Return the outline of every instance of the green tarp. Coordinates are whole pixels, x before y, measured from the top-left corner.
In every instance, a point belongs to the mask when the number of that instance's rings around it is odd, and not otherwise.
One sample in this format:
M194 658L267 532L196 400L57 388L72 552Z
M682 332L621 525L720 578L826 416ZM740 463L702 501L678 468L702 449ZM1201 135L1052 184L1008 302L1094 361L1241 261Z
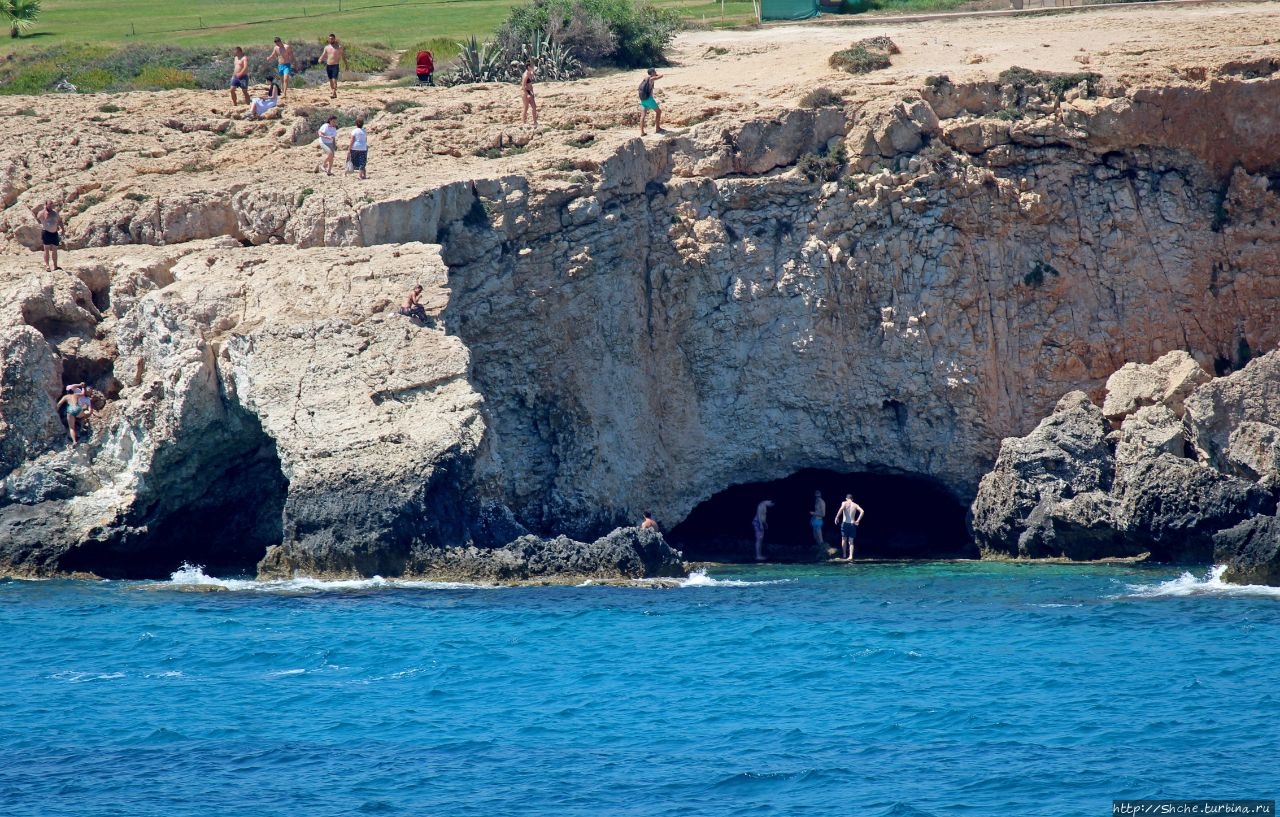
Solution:
M762 21L775 20L801 20L819 16L818 0L761 0L760 15Z

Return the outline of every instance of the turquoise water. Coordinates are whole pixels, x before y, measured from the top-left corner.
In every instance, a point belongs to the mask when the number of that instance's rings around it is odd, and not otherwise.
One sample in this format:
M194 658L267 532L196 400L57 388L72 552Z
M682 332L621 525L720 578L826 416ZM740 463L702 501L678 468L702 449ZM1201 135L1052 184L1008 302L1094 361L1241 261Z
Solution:
M487 588L382 582L262 584L214 581L191 569L168 583L0 582L0 815L626 815L1103 815L1121 797L1272 798L1280 791L1280 701L1275 659L1280 653L1279 591L1233 588L1172 569L932 563L718 569L678 586Z

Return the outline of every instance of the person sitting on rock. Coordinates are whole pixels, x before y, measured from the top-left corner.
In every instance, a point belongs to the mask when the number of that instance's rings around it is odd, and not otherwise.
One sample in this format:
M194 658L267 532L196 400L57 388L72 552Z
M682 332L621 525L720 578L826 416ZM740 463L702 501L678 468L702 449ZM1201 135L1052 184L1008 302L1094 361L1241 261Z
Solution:
M57 407L60 411L65 404L66 408L66 416L68 429L73 445L78 445L78 425L81 417L87 419L92 412L91 398L84 382L67 386L66 393L58 402Z
M244 117L248 120L261 119L269 111L275 108L279 102L280 92L280 86L276 78L272 76L266 96L258 97L254 99L249 110Z
M406 297L404 303L398 310L399 314L410 317L419 321L425 325L429 325L431 321L420 301L421 294L423 289L422 285L416 285Z
M651 529L656 530L658 529L658 525L652 516L651 512L646 510L642 512L643 514L643 520L640 526L641 529Z

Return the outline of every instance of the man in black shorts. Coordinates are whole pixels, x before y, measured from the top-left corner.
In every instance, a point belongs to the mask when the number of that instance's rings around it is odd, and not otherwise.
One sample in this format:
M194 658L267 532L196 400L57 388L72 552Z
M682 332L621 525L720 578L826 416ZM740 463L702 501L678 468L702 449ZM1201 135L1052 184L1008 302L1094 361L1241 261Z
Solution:
M331 90L331 98L336 98L337 81L339 76L339 63L345 69L347 65L344 49L334 34L330 33L325 47L322 53L321 58L324 63Z
M233 72L230 82L230 93L233 105L237 104L236 88L242 88L246 105L250 104L248 72L249 68L248 59L241 47L236 47L234 51Z
M49 271L61 269L58 265L58 250L60 246L60 235L64 228L64 224L60 214L52 201L47 201L42 209L35 214L41 226L41 239L44 264Z
M847 494L845 500L839 508L834 521L841 533L841 558L836 561L853 561L854 545L857 533L857 528L863 518L864 512L863 508L854 502L851 494Z

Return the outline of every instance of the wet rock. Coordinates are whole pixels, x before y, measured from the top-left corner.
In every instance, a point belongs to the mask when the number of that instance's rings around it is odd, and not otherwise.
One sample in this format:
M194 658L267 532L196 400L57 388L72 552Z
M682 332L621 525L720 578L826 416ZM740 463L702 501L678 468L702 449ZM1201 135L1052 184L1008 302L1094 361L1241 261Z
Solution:
M1115 523L1128 539L1150 551L1154 560L1202 563L1210 561L1214 550L1213 534L1256 515L1274 513L1275 501L1269 492L1257 485L1222 473L1187 459L1162 454L1131 467L1118 486L1119 502Z
M1214 562L1227 566L1222 577L1225 581L1240 584L1255 584L1280 586L1280 519L1274 516L1259 516L1214 534Z

